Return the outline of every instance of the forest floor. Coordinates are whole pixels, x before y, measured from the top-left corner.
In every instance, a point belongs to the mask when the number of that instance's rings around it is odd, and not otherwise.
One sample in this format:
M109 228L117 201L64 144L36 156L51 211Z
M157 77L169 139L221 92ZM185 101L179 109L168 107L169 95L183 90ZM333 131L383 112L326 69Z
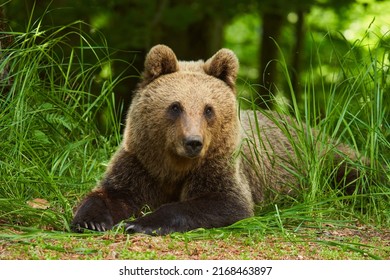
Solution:
M316 228L306 228L296 232L288 232L262 235L258 233L234 234L223 234L223 237L215 235L208 235L203 238L199 237L192 239L187 238L185 234L175 234L164 236L128 235L111 231L103 234L75 234L46 231L30 234L9 229L0 231L0 235L13 237L0 239L0 259L24 260L29 259L60 259L64 260L97 259L109 260L116 259L140 259L213 260L258 260L262 259L277 260L344 260L385 259L390 260L390 231L386 229L378 229L365 225L356 225L349 227L338 228L330 225L320 230Z

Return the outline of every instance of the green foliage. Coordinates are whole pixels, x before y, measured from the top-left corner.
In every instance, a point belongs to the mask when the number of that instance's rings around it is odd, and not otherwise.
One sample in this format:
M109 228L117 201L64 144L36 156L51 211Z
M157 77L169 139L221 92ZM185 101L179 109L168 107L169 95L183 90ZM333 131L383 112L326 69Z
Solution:
M260 39L260 20L258 15L254 13L250 14L239 15L226 27L224 37L226 42L225 46L235 51L236 55L240 58L240 78L245 80L254 81L259 77L257 61L258 61L258 46Z

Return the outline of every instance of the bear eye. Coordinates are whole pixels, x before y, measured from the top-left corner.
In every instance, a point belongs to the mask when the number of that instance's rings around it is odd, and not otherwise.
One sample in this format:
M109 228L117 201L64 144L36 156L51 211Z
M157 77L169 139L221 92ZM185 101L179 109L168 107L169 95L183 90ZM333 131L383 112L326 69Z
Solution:
M212 106L208 105L205 108L204 113L205 117L209 119L211 119L214 115L214 111Z
M169 106L168 111L169 116L174 119L178 117L182 112L183 111L182 108L181 104L178 102L174 102Z

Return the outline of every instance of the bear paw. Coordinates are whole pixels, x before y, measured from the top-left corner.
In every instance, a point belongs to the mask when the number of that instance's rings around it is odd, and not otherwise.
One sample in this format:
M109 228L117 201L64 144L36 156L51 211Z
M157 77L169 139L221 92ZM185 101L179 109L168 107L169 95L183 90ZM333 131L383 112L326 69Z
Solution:
M159 235L165 235L174 232L174 230L173 230L168 227L160 227L148 226L144 226L135 222L130 222L132 223L126 223L125 226L125 232L129 234L141 233L154 236Z
M76 232L81 232L85 229L97 231L105 231L110 229L114 226L114 221L112 216L103 199L98 196L89 196L82 202L78 209L72 222L72 230Z

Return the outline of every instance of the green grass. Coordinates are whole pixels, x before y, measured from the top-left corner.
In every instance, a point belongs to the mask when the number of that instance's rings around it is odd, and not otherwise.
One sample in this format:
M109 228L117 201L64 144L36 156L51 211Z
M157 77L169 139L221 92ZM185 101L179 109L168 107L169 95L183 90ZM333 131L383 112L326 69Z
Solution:
M348 219L355 219L385 227L389 227L390 217L389 205L390 177L390 104L388 80L389 68L388 56L390 49L385 38L381 38L377 46L370 46L368 58L358 58L363 48L367 48L364 38L350 46L350 51L341 54L335 47L333 51L333 57L326 63L339 66L336 72L331 72L332 83L326 83L326 75L323 71L321 61L321 47L313 41L313 64L318 66L308 71L301 104L297 102L296 94L292 86L288 66L282 54L279 64L288 88L288 93L281 92L277 94L291 96L291 104L277 104L276 109L279 113L277 116L264 112L285 134L296 152L302 173L294 173L302 183L304 190L301 197L295 198L288 203L298 203L316 213L320 204L319 212L333 218ZM329 158L319 154L318 150L325 152L331 151L333 147L329 142L329 137L336 143L344 143L349 145L351 149L360 155L361 159L357 161L348 161L349 166L361 172L356 184L356 189L353 195L345 195L341 190L342 186L335 187L331 179L334 169L329 163ZM245 98L242 105L256 111L256 93L250 86L245 90L252 92L249 99ZM305 125L317 131L316 137L310 133L305 133L303 129ZM297 123L285 124L286 115L291 115ZM252 127L256 133L262 134L256 119ZM297 136L293 137L291 131L296 132ZM320 209L333 209L333 211L324 211ZM327 38L331 41L331 34Z
M0 105L0 133L1 145L0 206L1 210L0 219L3 223L41 226L46 226L69 231L68 222L72 215L72 208L76 198L94 184L104 170L104 164L109 158L120 140L118 119L114 111L113 88L118 81L109 76L101 77L104 68L111 63L107 46L100 42L94 42L80 31L82 26L79 21L68 26L41 30L39 24L29 26L26 33L8 33L3 36L11 36L16 40L9 48L2 50L0 69L9 68L8 80L3 81ZM97 120L104 110L110 112L105 116L113 129L111 136L105 136L99 129ZM31 208L25 203L36 198L42 198L50 202L50 210L43 211ZM90 65L83 61L83 56L95 56L96 64ZM68 42L79 42L75 48Z
M297 149L301 152L302 164L308 175L301 180L308 188L302 195L287 203L277 202L259 207L256 217L244 220L224 229L201 230L155 239L151 237L134 237L123 235L120 227L104 235L95 233L80 235L69 232L73 207L101 178L107 163L120 141L119 119L114 105L113 90L122 77L114 79L108 70L113 62L103 37L95 40L82 31L83 23L77 22L66 26L43 29L38 21L28 26L26 32L9 32L0 35L13 37L15 42L0 54L0 73L10 73L0 83L0 241L9 249L1 258L98 258L110 258L108 251L99 252L101 247L122 246L118 253L119 258L179 258L174 255L163 255L159 247L148 249L129 252L126 246L145 240L159 240L169 248L183 249L184 258L191 258L197 244L206 251L199 252L200 258L218 258L206 252L215 249L208 242L218 241L243 245L248 251L241 252L242 259L255 256L251 249L255 242L274 242L279 251L266 251L262 257L286 258L290 252L282 246L285 242L301 246L300 250L315 258L309 243L313 243L326 252L319 258L389 258L388 249L378 253L371 244L358 240L328 240L312 232L322 232L329 227L346 230L365 224L378 228L389 228L390 224L390 174L390 140L387 56L378 52L365 60L353 58L354 45L348 54L334 53L342 74L329 86L316 80L321 67L312 69L312 75L307 77L304 102L298 105L295 101L287 112L294 112L298 130L304 122L319 131L320 138L327 135L348 144L370 160L370 166L366 167L358 162L353 164L363 172L358 184L364 190L363 194L343 195L329 184L326 174L332 175L325 160L312 151L314 140L310 134L298 133ZM31 202L38 198L45 200L43 209L31 207ZM98 121L103 114L108 131L102 131ZM313 60L321 50L319 46L313 46ZM289 82L286 64L282 59L280 63ZM97 63L88 64L84 57L93 57Z

